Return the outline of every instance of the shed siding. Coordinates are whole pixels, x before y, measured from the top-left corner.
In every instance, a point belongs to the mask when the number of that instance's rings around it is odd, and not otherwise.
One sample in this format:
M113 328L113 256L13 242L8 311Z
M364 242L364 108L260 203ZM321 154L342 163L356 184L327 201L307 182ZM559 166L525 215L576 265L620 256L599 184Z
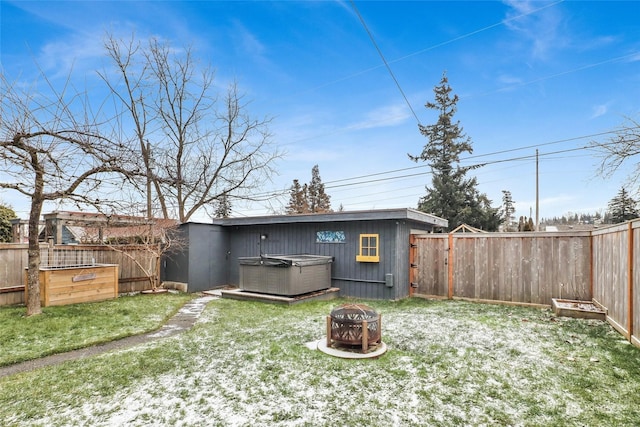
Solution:
M254 221L230 219L225 223L204 224L192 223L184 224L179 228L189 241L186 249L165 259L165 280L188 283L188 290L193 292L229 285L239 285L239 258L266 255L286 255L307 254L329 256L333 257L331 286L339 288L342 296L366 299L399 299L409 296L409 238L411 232L426 233L432 230L433 224L426 221L423 214L407 210L358 213L364 219L358 219L346 214L295 216L289 221L287 217L259 218ZM377 234L379 238L379 262L356 262L361 234ZM344 237L338 242L322 242L317 239L318 232L341 232ZM386 275L392 275L393 286L387 286Z
M190 242L195 242L191 245L189 260L189 291L192 292L206 290L221 286L229 283L229 269L227 259L228 238L227 234L223 228L218 226L208 225L205 227L195 227L190 230Z
M374 221L309 223L280 224L230 227L230 254L229 259L230 283L235 284L239 282L238 257L250 256L292 254L311 254L333 256L334 260L332 268L332 286L339 287L343 296L370 299L397 299L408 296L408 241L410 228L406 221ZM360 234L379 234L380 263L356 262ZM340 231L345 233L345 243L318 243L315 234L320 231ZM393 274L394 286L389 289L385 284L385 277L388 273ZM261 240L260 235L267 235L267 239Z
M180 231L187 243L184 249L165 258L165 269L164 280L188 283L188 292L196 292L206 290L225 285L229 283L229 269L227 260L228 242L228 236L223 227L209 224L188 223L181 226Z
M161 280L188 283L189 279L189 261L190 246L188 243L180 250L176 250L163 255L163 267ZM189 230L196 224L181 224L178 230L181 239L185 239L189 243Z

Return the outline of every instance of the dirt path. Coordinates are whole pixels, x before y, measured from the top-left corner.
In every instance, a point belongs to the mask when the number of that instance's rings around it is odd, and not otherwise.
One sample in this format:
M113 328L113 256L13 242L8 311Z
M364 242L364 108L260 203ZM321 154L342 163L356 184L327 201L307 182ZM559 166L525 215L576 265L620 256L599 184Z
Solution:
M80 359L104 353L112 350L128 348L163 338L173 336L191 328L196 322L210 301L219 297L215 295L206 295L201 297L194 299L185 304L169 321L158 330L144 334L132 336L98 345L63 353L53 355L8 366L0 367L0 378L11 375L61 363L67 361Z

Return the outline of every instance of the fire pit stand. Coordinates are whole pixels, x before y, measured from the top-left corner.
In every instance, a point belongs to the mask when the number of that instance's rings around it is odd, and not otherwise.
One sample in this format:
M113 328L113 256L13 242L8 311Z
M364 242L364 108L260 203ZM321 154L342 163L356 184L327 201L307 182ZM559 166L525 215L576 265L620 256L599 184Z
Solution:
M375 349L381 344L381 315L371 308L363 304L344 304L332 310L331 314L326 318L327 328L327 340L326 344L328 348L334 347L361 348L361 353L367 353L370 348Z

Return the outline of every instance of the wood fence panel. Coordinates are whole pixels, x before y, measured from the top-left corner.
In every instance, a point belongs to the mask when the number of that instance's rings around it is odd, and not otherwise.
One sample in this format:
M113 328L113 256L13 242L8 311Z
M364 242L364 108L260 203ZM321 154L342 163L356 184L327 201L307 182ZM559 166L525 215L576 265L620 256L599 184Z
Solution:
M453 234L453 297L549 305L552 298L561 296L575 299L579 296L589 298L590 294L590 232L575 232L573 233L498 233L476 234ZM425 236L417 240L419 254L430 253L436 245L433 241L446 241L440 236ZM438 289L439 293L423 292L423 290L436 291L428 283L424 283L425 276L422 272L418 277L418 289L423 293L444 296L443 287ZM434 270L426 257L421 259L420 272Z
M632 264L633 272L631 314L633 319L632 326L632 342L636 345L640 345L640 221L636 221L632 223L633 243L633 255Z
M453 285L453 292L454 296L459 296L465 298L475 298L475 251L473 239L459 238L454 238L453 261L454 280Z
M21 286L23 282L23 271L27 266L27 244L0 244L0 288L5 288L10 287Z
M629 226L626 224L599 231L593 233L593 269L594 273L593 286L593 298L607 308L610 323L623 334L628 335L628 306L629 296L628 287L629 279L628 272L629 260L628 256L629 248Z

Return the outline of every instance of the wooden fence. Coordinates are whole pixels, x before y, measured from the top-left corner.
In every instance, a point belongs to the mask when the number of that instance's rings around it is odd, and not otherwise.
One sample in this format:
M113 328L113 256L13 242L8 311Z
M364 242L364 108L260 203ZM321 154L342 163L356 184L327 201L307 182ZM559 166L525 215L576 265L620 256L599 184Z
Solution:
M106 245L57 245L50 247L43 245L41 249L41 260L52 265L70 265L80 263L94 262L98 264L119 264L118 292L123 293L146 290L151 288L150 282L143 269L137 265L136 260L148 269L152 260L152 254L140 245L126 245L118 246L116 250ZM24 273L27 266L27 244L0 244L0 306L24 303ZM157 277L160 271L155 271Z
M580 299L590 298L590 232L575 233L463 233L444 235L429 235L417 236L416 242L418 246L416 263L418 271L416 293L425 295L452 298L456 297L480 300L491 300L524 304L551 305L551 299L556 297Z
M414 263L416 284L414 295L431 297L460 298L521 304L550 305L552 298L594 300L606 308L608 322L633 343L640 346L640 219L624 224L587 232L493 233L460 233L444 235L424 235L414 236L417 247Z
M640 270L640 219L628 223L593 233L593 299L608 309L607 319L619 332L636 345L640 345Z

